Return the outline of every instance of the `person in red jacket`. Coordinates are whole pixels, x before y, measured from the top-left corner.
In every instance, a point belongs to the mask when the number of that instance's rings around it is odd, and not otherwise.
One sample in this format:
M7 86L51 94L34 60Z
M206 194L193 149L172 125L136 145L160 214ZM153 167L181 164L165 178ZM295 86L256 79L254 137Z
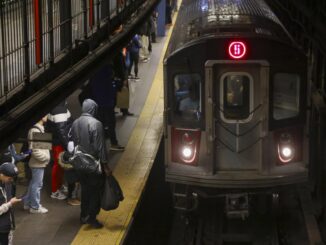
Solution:
M47 127L52 134L53 138L53 145L52 149L53 153L53 161L54 159L52 170L52 192L51 197L56 199L63 200L67 198L65 194L64 195L63 180L64 170L59 166L58 161L59 154L64 151L67 147L69 136L68 136L72 123L71 115L67 107L68 106L65 100L58 105L48 114L48 118Z

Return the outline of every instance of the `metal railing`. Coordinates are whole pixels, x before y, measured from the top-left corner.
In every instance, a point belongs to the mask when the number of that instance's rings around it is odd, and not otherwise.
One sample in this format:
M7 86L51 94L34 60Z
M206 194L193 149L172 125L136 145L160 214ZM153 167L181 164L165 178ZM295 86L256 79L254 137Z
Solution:
M124 9L134 2L146 2L144 0L52 0L0 0L0 105L7 101L11 96L28 84L36 77L45 70L50 69L52 65L65 56L76 47L76 41L84 40L92 37L103 26L109 23L112 18L122 13Z

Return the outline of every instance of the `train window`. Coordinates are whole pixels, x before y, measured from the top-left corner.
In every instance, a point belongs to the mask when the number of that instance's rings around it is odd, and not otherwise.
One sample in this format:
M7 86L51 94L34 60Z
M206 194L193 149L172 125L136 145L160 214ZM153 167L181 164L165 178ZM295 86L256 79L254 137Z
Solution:
M227 73L222 76L221 81L221 102L223 110L222 109L221 113L222 118L226 121L235 120L241 120L248 119L250 115L250 91L251 77L246 73Z
M179 116L183 117L185 119L192 119L199 120L201 115L201 85L200 87L201 82L201 78L199 74L179 74L175 76L174 81L175 106L175 113Z
M274 75L273 84L273 118L276 120L280 120L290 118L292 118L299 115L299 95L300 79L299 75L295 74L283 73L278 73Z

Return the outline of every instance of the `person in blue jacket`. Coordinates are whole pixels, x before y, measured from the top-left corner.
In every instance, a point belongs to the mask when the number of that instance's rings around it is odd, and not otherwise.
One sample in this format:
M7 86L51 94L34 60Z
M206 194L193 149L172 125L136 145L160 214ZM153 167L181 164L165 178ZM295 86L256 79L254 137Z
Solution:
M132 39L129 44L128 43L127 49L130 55L130 62L128 74L130 78L133 78L131 74L132 68L134 65L134 70L135 76L133 77L137 80L139 80L138 73L139 54L140 48L142 48L142 45L141 45L139 36L136 34Z

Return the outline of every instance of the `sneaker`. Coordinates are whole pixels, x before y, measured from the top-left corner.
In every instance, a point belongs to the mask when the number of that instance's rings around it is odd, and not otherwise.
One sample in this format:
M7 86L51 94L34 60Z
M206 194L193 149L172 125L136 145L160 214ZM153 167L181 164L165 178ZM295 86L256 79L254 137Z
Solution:
M82 203L77 199L68 199L67 202L69 205L76 206L78 206Z
M89 221L87 221L87 225L88 223L92 228L97 229L99 229L103 228L103 224L101 223L96 219L95 220Z
M61 193L67 193L68 191L68 190L67 186L63 185L62 185L59 190L60 190Z
M128 110L127 112L123 113L123 116L133 116L134 114L129 112Z
M117 144L116 145L112 144L110 147L110 150L117 151L124 151L125 147L121 146Z
M65 194L64 194L58 190L56 192L52 192L51 197L52 198L60 200L63 200L67 198Z
M141 62L146 63L150 60L147 58L145 58L141 60Z
M135 78L135 81L140 81L140 79L137 75Z
M30 213L37 214L43 214L48 212L48 209L44 208L46 207L41 206L40 205L38 209L29 208L31 209L29 209Z

